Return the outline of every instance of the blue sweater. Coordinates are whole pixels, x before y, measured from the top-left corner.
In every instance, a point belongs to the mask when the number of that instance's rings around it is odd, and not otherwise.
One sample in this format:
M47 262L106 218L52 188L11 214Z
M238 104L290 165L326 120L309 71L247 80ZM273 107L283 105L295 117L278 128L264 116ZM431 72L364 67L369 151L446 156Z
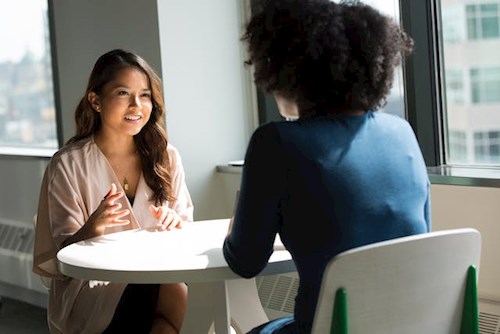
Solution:
M406 121L398 117L378 112L369 112L359 116L334 115L299 119L294 122L279 122L262 125L254 133L248 146L242 176L239 200L236 207L232 231L224 242L224 255L231 269L240 276L249 278L258 274L266 265L273 250L273 243L277 233L293 257L300 280L294 313L295 319L300 328L311 328L323 272L328 261L338 253L359 246L384 240L430 231L430 205L429 182L425 164L412 128Z

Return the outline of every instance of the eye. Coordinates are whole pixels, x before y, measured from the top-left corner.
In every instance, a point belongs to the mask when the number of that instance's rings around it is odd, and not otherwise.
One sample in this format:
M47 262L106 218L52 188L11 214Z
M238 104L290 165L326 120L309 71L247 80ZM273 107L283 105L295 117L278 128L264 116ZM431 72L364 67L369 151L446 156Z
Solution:
M146 98L151 98L151 93L147 92L148 93L143 93L141 96L141 97Z
M117 92L117 95L124 96L128 95L128 92L123 90L121 90Z

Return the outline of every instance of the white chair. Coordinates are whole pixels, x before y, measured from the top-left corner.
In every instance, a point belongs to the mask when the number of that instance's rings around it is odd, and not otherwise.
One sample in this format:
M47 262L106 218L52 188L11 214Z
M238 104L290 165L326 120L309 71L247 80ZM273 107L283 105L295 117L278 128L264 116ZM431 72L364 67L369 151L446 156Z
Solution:
M469 228L434 232L389 240L352 249L338 255L330 261L325 270L314 320L312 334L332 333L337 334L423 334L478 334L477 277L480 263L481 237L479 231Z

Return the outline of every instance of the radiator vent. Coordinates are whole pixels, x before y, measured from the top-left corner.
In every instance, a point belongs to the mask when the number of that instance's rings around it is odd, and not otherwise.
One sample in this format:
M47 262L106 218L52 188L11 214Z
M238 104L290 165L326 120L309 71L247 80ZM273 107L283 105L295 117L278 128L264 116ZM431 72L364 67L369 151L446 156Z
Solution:
M479 324L480 334L500 334L500 301L479 298Z
M33 248L34 236L34 229L26 224L19 224L13 225L5 223L0 223L0 249L8 251L19 252L29 254L31 254Z
M500 315L486 313L484 312L480 312L479 314L479 318L480 334L496 334L500 333L499 331L499 327Z
M9 284L30 290L46 293L46 289L42 284L39 276L32 272L33 257L32 253L34 240L34 224L8 220L4 219L0 219L0 269L0 282Z
M291 274L267 276L261 276L256 278L256 280L259 296L263 306L270 319L280 316L290 315L293 314L295 299L297 293L299 282L297 275L293 273ZM268 311L271 310L271 316Z
M298 289L299 281L298 277L296 273L282 275L264 276L257 277L256 280L259 296L262 304L269 318L272 319L293 314L294 304L294 299ZM479 299L479 330L480 334L500 334L500 302L484 300Z

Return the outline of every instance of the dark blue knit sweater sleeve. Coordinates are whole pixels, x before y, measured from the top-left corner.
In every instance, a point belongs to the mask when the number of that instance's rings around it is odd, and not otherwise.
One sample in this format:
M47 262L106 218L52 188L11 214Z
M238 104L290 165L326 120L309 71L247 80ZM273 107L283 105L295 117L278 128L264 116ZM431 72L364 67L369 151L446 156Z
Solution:
M269 123L258 128L253 134L248 146L243 169L239 197L235 212L232 230L224 242L223 250L226 261L232 270L239 275L246 278L253 277L264 269L273 251L273 245L281 220L279 212L280 201L283 197L285 187L286 171L284 167L285 162L282 145L280 143L279 133L275 123Z

